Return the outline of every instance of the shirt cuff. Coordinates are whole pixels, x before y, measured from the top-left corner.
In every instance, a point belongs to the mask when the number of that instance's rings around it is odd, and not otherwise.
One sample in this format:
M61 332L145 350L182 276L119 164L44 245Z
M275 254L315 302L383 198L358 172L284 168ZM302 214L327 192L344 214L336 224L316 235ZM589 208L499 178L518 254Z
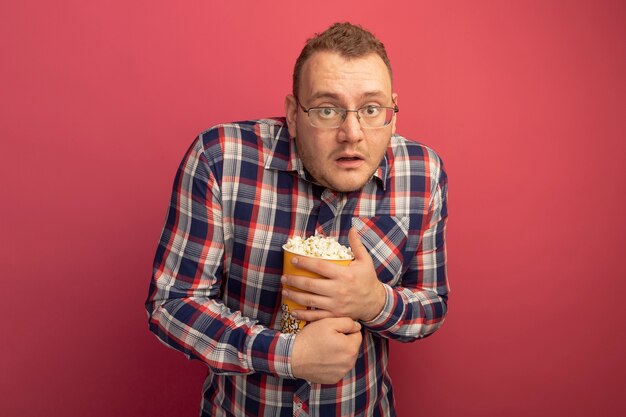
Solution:
M363 321L362 324L371 330L377 332L390 330L394 326L395 326L401 314L396 310L402 304L395 301L397 296L393 288L386 284L382 283L383 287L386 292L386 299L382 310L375 318L369 321Z
M280 377L285 378L295 379L292 373L291 364L291 358L295 336L294 334L288 334L268 329L267 328L254 336L248 346L247 353L250 368L255 372L270 374Z

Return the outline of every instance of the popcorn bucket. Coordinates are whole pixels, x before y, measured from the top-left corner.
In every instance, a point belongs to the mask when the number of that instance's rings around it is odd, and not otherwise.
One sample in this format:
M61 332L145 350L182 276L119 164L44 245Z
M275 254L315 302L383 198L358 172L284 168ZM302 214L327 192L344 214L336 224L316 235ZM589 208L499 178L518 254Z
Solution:
M296 318L292 316L291 311L298 309L312 309L295 302L289 298L283 297L281 308L281 331L284 333L296 333L304 327L308 322ZM324 278L321 275L302 269L291 263L292 258L296 256L300 257L311 256L294 253L283 247L284 252L283 269L283 274L288 275L297 275L315 278ZM334 263L339 265L346 266L352 262L352 259L322 259L325 261ZM300 291L302 290L286 285L284 286L291 291Z

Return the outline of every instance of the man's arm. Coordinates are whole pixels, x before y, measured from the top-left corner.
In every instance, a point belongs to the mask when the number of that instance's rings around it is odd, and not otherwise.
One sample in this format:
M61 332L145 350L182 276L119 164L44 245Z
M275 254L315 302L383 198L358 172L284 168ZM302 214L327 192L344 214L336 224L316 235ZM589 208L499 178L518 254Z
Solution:
M423 231L417 253L397 286L391 287L385 284L386 296L385 306L377 317L369 321L363 322L364 326L384 337L409 342L432 334L443 324L447 311L447 301L449 289L447 274L446 228L448 216L447 209L447 176L441 161L434 152L430 155L432 179L432 190L429 205L428 216L425 217Z
M320 260L304 257L295 257L299 267L312 271L328 278L327 280L316 280L301 276L283 276L283 284L305 290L301 292L284 290L283 295L292 298L296 303L315 308L315 310L297 310L293 313L303 320L312 321L327 317L349 317L362 322L365 327L381 336L407 342L431 334L441 326L446 315L448 286L447 279L445 234L447 218L447 178L439 159L435 155L432 169L433 175L431 198L428 207L428 214L424 219L419 246L416 253L398 285L392 287L379 281L371 258L354 229L350 231L349 238L356 259L348 266L339 266Z
M292 378L290 358L295 336L281 333L258 324L253 319L242 316L241 312L228 309L221 301L220 287L224 271L224 244L220 190L203 151L200 137L189 150L177 172L166 222L155 258L150 291L146 304L150 328L165 344L184 353L187 357L202 360L217 373L245 373L259 372Z

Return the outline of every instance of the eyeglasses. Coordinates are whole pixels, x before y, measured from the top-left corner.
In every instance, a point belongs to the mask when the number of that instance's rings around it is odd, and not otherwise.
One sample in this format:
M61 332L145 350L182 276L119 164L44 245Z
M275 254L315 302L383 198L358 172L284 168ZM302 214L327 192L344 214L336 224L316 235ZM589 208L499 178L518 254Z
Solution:
M312 126L320 128L339 128L346 119L348 112L355 112L358 120L362 128L372 129L385 127L390 124L394 116L399 110L398 106L390 107L371 105L365 106L355 110L351 110L339 107L316 107L306 108L300 104L298 99L298 105L308 116Z

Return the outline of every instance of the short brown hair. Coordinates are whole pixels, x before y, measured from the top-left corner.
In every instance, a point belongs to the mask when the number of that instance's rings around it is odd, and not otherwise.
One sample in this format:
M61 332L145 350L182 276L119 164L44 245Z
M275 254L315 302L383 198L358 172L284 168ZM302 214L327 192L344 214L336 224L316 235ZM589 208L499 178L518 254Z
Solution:
M391 65L383 43L379 40L370 32L358 25L354 25L345 21L344 23L335 23L323 32L315 34L313 38L308 39L295 64L293 75L293 84L292 88L294 96L298 97L300 75L305 62L314 53L320 51L326 51L335 52L346 58L353 58L362 57L371 53L375 53L383 60L389 71L390 78L392 74Z

